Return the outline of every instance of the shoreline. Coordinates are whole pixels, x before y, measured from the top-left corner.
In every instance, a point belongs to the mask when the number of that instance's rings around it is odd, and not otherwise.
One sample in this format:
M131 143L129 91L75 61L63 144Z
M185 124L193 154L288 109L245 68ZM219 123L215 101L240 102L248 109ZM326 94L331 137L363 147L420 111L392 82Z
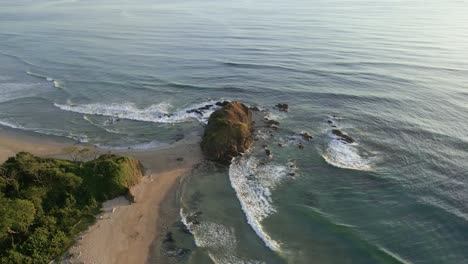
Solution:
M64 148L71 145L76 145L76 141L69 140L61 137L45 135L33 132L31 132L0 126L0 162L3 163L8 158L16 155L16 153L23 151L29 152L35 155L43 157L51 157L57 155L64 154Z
M104 202L102 206L102 213L96 217L96 222L76 237L75 244L68 249L63 258L62 263L146 263L165 257L158 252L159 247L158 242L166 227L175 220L178 211L176 197L181 178L190 173L194 165L200 162L202 158L198 136L192 136L181 141L162 148L139 150L111 151L113 153L138 159L143 165L145 169L145 176L140 183L130 189L135 201L131 204L125 197L121 196ZM64 148L71 145L86 146L66 139L0 127L0 158L1 162L21 151L26 151L41 157L64 157ZM98 149L102 153L106 153L110 150Z

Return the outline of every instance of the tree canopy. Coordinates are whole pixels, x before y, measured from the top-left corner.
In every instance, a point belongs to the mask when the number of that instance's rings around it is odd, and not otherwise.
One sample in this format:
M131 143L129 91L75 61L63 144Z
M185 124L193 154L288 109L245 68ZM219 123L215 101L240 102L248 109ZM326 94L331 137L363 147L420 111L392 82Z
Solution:
M66 250L71 245L74 236L84 229L95 220L95 216L100 212L101 202L128 193L129 187L137 183L142 176L142 167L138 161L131 158L107 154L86 162L77 160L72 161L59 159L40 158L28 153L22 152L11 158L0 166L0 263L48 263Z

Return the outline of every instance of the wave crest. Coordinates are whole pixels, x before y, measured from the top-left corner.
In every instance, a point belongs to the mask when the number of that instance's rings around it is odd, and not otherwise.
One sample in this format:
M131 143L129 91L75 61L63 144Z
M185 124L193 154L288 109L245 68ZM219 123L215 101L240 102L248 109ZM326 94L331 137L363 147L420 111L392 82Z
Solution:
M253 157L243 156L234 159L229 169L229 176L231 185L235 191L245 215L249 224L254 230L259 237L263 240L267 247L274 251L280 251L280 243L272 239L265 231L261 223L267 217L277 212L272 200L272 191L285 179L286 179L295 168L291 167L276 165L260 165L257 159Z
M214 263L219 264L229 263L236 264L261 264L265 262L253 260L244 260L236 256L235 250L238 242L237 241L234 228L225 226L224 225L212 222L206 222L202 221L201 223L195 224L187 220L188 215L185 214L183 209L180 209L180 215L183 223L189 230L193 234L196 246L202 248L208 249L208 254Z
M54 105L62 110L90 115L96 115L107 116L126 119L139 121L161 123L181 123L196 120L202 123L206 123L210 115L219 108L214 101L208 101L208 102L197 104L190 107L179 110L172 113L169 112L171 105L165 102L149 106L145 108L139 108L132 103L121 103L103 104L101 103L77 105L73 104L62 104L54 103Z

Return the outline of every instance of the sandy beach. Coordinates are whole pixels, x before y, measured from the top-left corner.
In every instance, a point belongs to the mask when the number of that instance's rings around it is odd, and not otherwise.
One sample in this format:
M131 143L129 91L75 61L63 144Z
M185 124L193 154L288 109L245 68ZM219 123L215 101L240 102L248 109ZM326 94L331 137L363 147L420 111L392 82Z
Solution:
M146 151L127 151L118 154L132 156L140 160L147 170L146 175L141 183L133 187L131 191L136 201L130 204L124 197L118 197L103 204L104 213L99 216L97 223L90 227L79 239L78 243L68 251L74 256L70 259L71 263L97 263L102 264L119 263L123 264L132 263L146 263L151 256L152 244L159 236L159 228L162 223L160 216L160 207L171 190L175 191L173 187L183 175L191 171L193 165L199 162L201 156L197 142L187 143L182 142L168 148Z
M115 153L134 157L140 160L145 168L145 176L142 181L131 189L134 199L134 203L130 203L125 197L118 197L103 204L103 213L97 217L97 221L77 238L77 243L69 249L69 258L63 263L94 263L99 264L122 263L147 263L151 256L154 243L159 238L159 230L164 222L160 215L160 207L167 197L171 197L170 192L174 192L180 177L190 172L193 166L201 161L201 153L198 142L198 138L192 138L161 149L154 149L142 151L127 150ZM41 137L25 133L7 130L0 132L0 158L2 162L19 151L27 151L40 156L63 156L63 149L73 143L62 142L46 137ZM104 153L108 150L99 150Z
M42 136L38 134L35 134L2 127L0 130L0 162L3 163L8 157L15 156L17 152L26 151L38 156L49 156L58 155L64 152L64 147L73 144L69 141L57 138Z

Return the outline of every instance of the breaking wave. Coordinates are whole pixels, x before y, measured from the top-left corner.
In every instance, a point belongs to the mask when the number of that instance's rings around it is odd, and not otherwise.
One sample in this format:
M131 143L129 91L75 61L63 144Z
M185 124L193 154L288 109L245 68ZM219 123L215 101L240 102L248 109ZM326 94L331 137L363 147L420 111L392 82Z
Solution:
M198 104L179 110L172 113L169 112L171 105L167 103L162 103L149 106L145 108L139 108L132 103L123 103L103 104L99 103L78 105L74 104L62 104L54 103L54 105L62 110L90 115L98 115L139 121L161 123L181 123L196 120L202 123L207 123L208 117L216 110L220 108L215 103L215 101L210 101Z
M235 191L245 215L249 224L254 230L259 237L263 240L267 247L274 251L280 251L280 243L272 239L265 231L261 223L264 219L277 212L272 203L272 191L296 169L294 168L277 165L259 165L259 161L255 157L242 156L234 159L229 169L229 176L231 185Z
M61 82L50 77L41 75L36 73L34 73L27 71L26 73L29 75L39 78L44 79L49 82L53 83L54 87L59 88L64 88Z
M72 139L81 143L88 143L89 139L86 135L82 134L78 134L65 131L56 129L35 128L31 128L25 127L19 124L15 124L5 121L0 121L0 125L3 126L21 130L33 132L42 134L46 135L64 137L71 139Z
M235 252L237 241L234 228L228 227L221 224L210 222L202 222L195 224L191 223L187 220L187 216L181 208L180 215L183 223L193 235L197 247L208 249L208 254L214 263L219 264L231 263L234 264L260 264L264 262L253 260L244 260L237 256Z
M4 121L0 121L0 125L3 126L16 129L23 129L23 126L15 124L13 124L9 122Z
M372 170L372 158L364 156L364 151L360 150L357 143L351 143L347 142L341 137L329 132L328 135L330 140L325 150L322 155L326 162L333 166L341 168L368 171Z

